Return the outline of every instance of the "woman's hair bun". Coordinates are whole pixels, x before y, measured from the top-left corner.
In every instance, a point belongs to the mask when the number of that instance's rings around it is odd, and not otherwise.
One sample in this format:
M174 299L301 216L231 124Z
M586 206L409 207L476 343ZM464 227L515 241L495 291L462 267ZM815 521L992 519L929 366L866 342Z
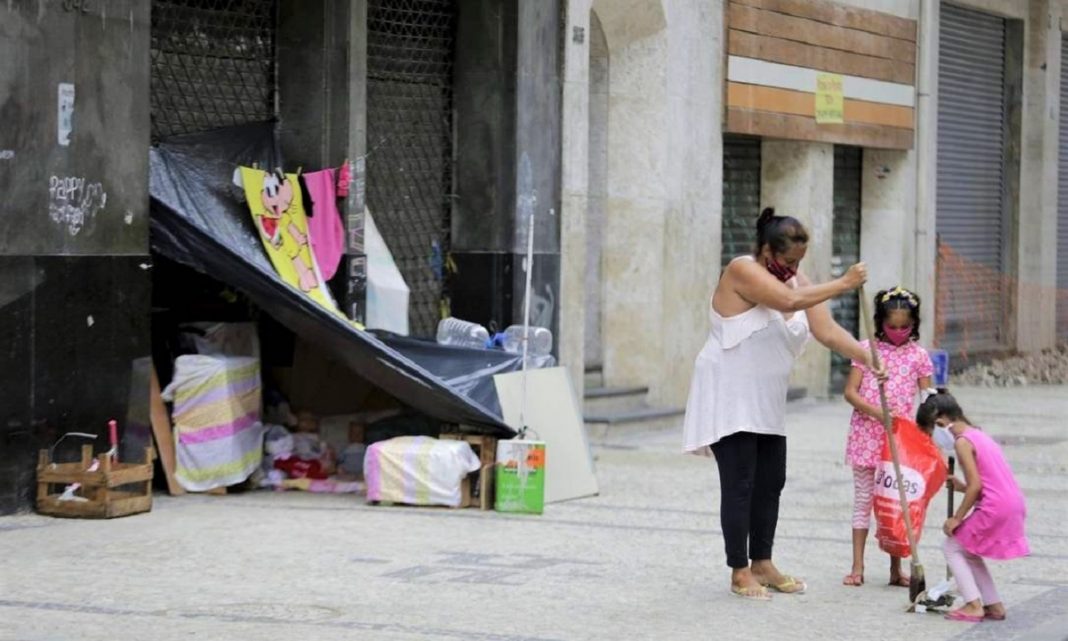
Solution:
M759 230L763 228L775 218L775 209L772 207L768 207L763 209L757 221L757 229Z

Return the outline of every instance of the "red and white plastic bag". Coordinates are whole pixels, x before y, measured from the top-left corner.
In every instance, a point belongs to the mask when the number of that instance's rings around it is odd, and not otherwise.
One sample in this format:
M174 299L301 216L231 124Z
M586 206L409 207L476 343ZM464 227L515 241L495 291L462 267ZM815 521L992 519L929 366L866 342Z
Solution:
M920 540L928 504L945 484L947 473L945 462L939 450L931 438L921 431L915 423L903 418L895 418L893 426L898 448L902 477L905 488L916 541ZM884 439L880 465L876 470L874 506L876 522L876 537L882 550L894 556L907 557L911 555L889 443Z

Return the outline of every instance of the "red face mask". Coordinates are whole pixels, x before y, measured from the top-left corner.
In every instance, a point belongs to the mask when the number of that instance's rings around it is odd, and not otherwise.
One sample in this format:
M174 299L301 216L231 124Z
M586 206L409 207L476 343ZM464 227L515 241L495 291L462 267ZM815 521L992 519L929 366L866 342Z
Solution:
M908 326L903 328L893 328L889 327L884 324L883 331L888 341L895 346L901 346L910 340L912 333L912 326Z
M793 268L783 265L776 260L768 259L765 264L768 271L782 283L786 283L796 276L797 272L796 268Z

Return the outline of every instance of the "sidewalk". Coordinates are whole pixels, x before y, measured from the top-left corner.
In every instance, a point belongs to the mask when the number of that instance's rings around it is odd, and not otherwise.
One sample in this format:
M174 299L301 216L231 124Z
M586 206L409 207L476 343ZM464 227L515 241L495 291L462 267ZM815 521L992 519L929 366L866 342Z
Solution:
M717 515L718 491L714 461L680 454L678 431L642 434L595 449L602 494L596 498L549 506L543 517L508 517L494 513L366 506L347 497L260 493L223 497L157 497L153 513L109 522L65 521L30 515L0 518L0 640L247 639L261 641L285 638L415 640L438 639L530 640L639 639L898 639L908 641L963 639L1068 640L1068 387L964 391L958 393L970 417L1010 442L1005 446L1028 499L1032 557L992 566L1009 611L1009 621L969 626L930 615L905 615L907 590L887 587L885 557L870 544L864 588L841 586L850 561L851 474L842 462L848 412L844 402L793 404L789 411L789 476L782 506L775 558L784 570L804 577L811 587L805 596L778 596L770 603L749 602L729 596ZM929 585L945 575L939 547L945 504L942 494L930 508L921 550Z

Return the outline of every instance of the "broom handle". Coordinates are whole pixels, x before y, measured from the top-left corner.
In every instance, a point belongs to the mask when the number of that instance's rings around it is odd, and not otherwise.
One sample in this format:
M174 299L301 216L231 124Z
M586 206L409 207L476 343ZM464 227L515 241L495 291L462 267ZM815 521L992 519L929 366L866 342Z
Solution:
M947 518L952 518L954 514L954 498L955 488L952 480L955 473L955 460L953 456L948 456L948 477L947 484L949 492L948 495ZM946 579L949 580L952 576L950 569L947 564L946 575Z
M913 530L912 520L900 466L896 438L893 432L892 421L883 381L877 381L882 411L882 422L887 435L889 445L898 488L900 501L907 532L906 532L911 552L913 564L920 565L917 542ZM878 369L879 365L879 359L872 319L869 313L865 290L862 286L859 293L861 312L869 339L869 345L872 357L873 368Z

